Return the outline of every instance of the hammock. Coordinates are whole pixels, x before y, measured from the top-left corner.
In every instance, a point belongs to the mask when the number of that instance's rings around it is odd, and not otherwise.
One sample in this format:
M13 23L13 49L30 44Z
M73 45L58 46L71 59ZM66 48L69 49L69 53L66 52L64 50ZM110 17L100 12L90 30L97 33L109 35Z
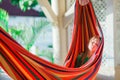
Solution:
M65 62L65 66L60 66L49 62L31 53L25 49L19 44L7 33L1 28L0 29L0 65L12 79L17 80L59 80L92 80L95 78L100 66L101 62L103 48L104 44L104 40L102 31L98 21L95 15L94 10L92 6L92 3L90 2L87 4L83 6L79 4L78 0L76 0L75 10L74 27L72 38L72 42L67 56ZM89 40L93 35L97 35L101 37L101 40L98 47L97 47L95 52L87 62L81 66L76 68L74 67L77 56L82 52L84 52L87 46Z

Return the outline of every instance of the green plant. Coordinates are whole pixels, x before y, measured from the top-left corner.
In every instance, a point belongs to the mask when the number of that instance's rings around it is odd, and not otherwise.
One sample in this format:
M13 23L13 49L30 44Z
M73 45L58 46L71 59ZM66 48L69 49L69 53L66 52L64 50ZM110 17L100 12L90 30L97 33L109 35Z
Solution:
M0 9L0 26L5 30L8 32L8 21L9 15L7 11L1 8Z
M54 60L52 51L47 49L48 50L43 50L41 51L37 50L37 54L35 55L42 57L42 58L47 60L53 63L54 63Z
M16 40L20 43L28 50L30 50L30 49L34 44L36 40L44 28L46 28L49 23L48 21L44 20L40 20L38 21L34 21L34 24L33 25L28 27L26 25L22 26L24 25L19 25L18 29L17 26L13 26L9 27L9 32L15 40ZM24 28L21 28L22 27Z
M37 4L38 6L38 4L37 0L11 0L12 5L16 5L16 6L20 7L21 10L25 11L30 9L36 6ZM50 4L51 4L51 0L48 0Z
M0 0L0 4L2 1L3 0Z
M36 6L38 4L37 0L11 0L11 4L16 6L20 7L21 10L25 11L31 9L31 8Z
M16 37L22 35L23 31L24 30L19 30L12 28L8 30L10 31L8 32L10 32L12 37L15 39L18 38Z

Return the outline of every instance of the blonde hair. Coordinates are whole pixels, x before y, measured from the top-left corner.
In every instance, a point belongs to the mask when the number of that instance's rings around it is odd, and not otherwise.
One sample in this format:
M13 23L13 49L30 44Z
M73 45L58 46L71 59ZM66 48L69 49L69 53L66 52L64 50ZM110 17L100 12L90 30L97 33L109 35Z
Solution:
M89 42L94 39L98 39L101 40L101 38L97 35L93 36L89 41Z

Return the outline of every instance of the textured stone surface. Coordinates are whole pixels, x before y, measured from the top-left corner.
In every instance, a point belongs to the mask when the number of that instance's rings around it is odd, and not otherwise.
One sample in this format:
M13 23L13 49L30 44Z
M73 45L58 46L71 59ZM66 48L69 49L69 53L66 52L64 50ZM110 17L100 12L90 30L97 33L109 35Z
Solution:
M116 58L115 63L117 65L119 65L120 63L119 59L120 61L120 53L119 55L120 51L120 0L115 0L114 2L115 6L114 4L115 10L115 15L114 16L115 18L114 25L115 23L114 28L114 34L115 38L114 36L115 49L115 60Z
M120 78L120 0L114 0L114 11L115 9L114 14L114 18L115 16L114 21L114 47L115 51L114 49L115 55L115 80L119 80Z

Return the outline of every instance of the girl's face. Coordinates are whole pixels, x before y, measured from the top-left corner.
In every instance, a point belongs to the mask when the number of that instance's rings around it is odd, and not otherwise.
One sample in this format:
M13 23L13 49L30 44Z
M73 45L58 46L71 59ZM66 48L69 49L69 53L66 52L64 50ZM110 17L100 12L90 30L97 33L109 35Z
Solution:
M91 52L93 48L98 46L98 45L100 41L98 38L95 37L91 39L89 43L88 48Z

